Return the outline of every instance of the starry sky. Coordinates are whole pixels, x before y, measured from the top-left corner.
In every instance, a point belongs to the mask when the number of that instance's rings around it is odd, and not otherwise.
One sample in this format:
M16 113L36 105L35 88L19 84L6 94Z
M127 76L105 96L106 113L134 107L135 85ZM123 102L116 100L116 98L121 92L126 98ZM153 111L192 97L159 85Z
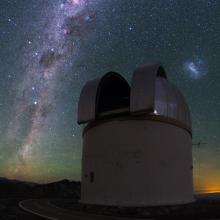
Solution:
M219 14L220 6L220 1L215 0L71 0L0 0L0 151L0 176L44 183L65 178L73 180L80 180L82 143L81 138L82 128L76 124L77 114L77 104L80 92L85 82L109 71L115 71L120 73L129 80L135 67L139 64L155 61L160 61L166 69L169 80L176 84L185 96L191 110L193 123L193 143L202 143L193 146L194 177L195 191L220 191L220 77L219 73L220 65L220 18Z

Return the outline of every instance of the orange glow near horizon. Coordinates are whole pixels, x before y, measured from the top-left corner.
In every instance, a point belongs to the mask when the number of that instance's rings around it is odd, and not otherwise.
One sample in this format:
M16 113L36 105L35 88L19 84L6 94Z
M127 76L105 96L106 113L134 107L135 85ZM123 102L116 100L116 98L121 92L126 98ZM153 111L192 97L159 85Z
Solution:
M197 193L215 193L220 192L220 170L219 157L220 155L215 152L216 151L207 150L211 148L211 146L205 146L208 148L193 148L193 172L194 192ZM212 158L211 160L208 158Z
M194 191L197 193L213 193L220 192L220 178L219 171L217 170L211 170L207 168L203 167L202 172L199 173L198 170L194 170Z

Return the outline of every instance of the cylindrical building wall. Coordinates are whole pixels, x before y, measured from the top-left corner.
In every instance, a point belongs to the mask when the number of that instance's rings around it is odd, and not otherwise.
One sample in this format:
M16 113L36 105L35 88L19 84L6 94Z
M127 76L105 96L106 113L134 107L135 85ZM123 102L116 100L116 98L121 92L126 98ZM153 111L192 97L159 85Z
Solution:
M123 117L101 122L85 130L83 137L82 177L81 203L121 206L140 206L169 205L188 203L193 201L192 166L192 149L191 136L190 132L183 128L173 124L155 120L143 119L134 119L127 117Z

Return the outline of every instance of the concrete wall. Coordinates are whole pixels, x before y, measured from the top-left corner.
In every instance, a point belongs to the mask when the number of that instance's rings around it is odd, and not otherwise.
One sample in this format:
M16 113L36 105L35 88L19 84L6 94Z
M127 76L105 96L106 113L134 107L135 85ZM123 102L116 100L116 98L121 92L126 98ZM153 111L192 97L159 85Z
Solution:
M193 201L192 164L192 149L191 136L189 132L182 128L161 122L146 120L125 120L122 118L102 123L86 131L83 138L82 176L81 203L123 206L143 206L164 205L181 204Z

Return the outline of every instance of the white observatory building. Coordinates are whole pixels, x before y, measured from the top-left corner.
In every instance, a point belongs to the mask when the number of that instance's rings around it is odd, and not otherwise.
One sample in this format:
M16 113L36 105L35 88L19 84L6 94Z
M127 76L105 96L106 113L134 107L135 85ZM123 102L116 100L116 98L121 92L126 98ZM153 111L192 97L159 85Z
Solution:
M189 109L182 94L173 84L168 81L163 67L158 64L139 66L134 72L130 87L122 76L114 72L110 72L99 78L87 82L83 88L80 97L78 109L78 124L85 124L83 136L82 174L81 197L81 203L117 206L129 206L133 207L148 206L175 205L189 203L193 201L192 160L192 132L190 114Z

